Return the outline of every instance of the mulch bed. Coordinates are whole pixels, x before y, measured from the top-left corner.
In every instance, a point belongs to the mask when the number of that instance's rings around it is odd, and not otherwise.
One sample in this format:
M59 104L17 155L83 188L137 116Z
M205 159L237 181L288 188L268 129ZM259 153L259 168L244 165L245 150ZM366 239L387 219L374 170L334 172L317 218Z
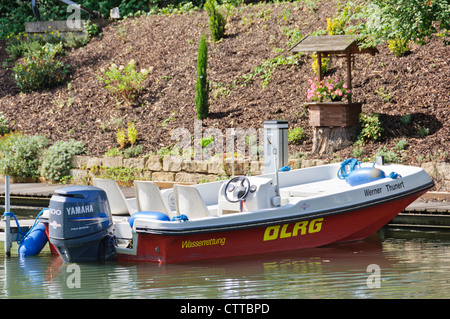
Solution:
M205 11L188 15L156 16L134 18L112 23L104 28L101 36L93 38L85 47L68 51L61 59L70 65L70 91L67 84L34 93L20 93L10 71L14 63L6 61L5 43L0 43L0 111L5 115L13 130L29 134L44 134L53 141L72 139L84 141L91 155L101 155L117 145L116 138L117 124L135 120L139 137L138 144L143 145L144 153L153 152L178 142L170 138L174 128L187 128L193 135L196 116L194 99L195 95L196 65L198 42L203 31L209 36L208 21ZM290 153L311 151L312 145L312 130L308 123L308 113L305 104L309 78L316 77L311 67L312 60L309 55L302 56L298 65L283 65L275 70L268 85L262 89L262 80L258 78L242 87L240 79L266 60L280 55L289 56L288 37L284 34L286 29L299 28L302 36L326 27L326 18L332 17L336 9L332 2L320 2L314 12L300 3L269 4L250 6L239 9L229 24L226 38L217 43L208 42L208 79L211 83L209 118L202 122L203 129L218 128L225 135L227 128L262 128L264 121L276 119L288 120L290 128L301 126L306 132L306 138L299 145L290 145ZM373 57L369 55L357 56L353 70L353 100L363 102L363 112L380 114L385 129L383 141L365 145L362 157L371 157L379 147L392 148L401 137L408 140L408 160L414 162L427 155L439 160L448 160L450 124L450 46L445 47L440 39L433 38L425 46L413 45L409 55L398 58L391 54L385 44L378 47L380 53ZM152 68L143 92L132 105L126 104L106 90L97 79L101 68L107 68L112 63L125 66L133 58L139 68ZM345 61L334 59L332 74L345 79ZM342 159L352 157L352 146L329 156ZM411 114L412 122L406 125L399 120L405 114ZM428 135L423 137L418 133L422 129L428 129ZM284 49L280 54L276 48Z

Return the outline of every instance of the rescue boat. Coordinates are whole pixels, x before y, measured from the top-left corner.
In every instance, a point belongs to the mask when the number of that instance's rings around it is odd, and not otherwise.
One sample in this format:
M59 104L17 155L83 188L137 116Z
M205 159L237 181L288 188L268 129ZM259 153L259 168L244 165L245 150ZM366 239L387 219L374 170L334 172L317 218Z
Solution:
M161 190L152 181L135 181L134 209L124 197L112 191L111 181L97 179L92 186L69 186L58 190L51 200L48 212L48 236L53 249L66 261L71 262L115 259L120 260L166 263L173 263L256 254L268 254L276 252L303 249L339 243L361 240L378 231L411 203L434 186L434 182L424 170L417 167L401 165L377 165L352 161L293 170L286 168L274 173L256 176L235 176L228 180L195 185L174 185L173 188ZM125 215L118 215L116 208L120 205L129 208Z

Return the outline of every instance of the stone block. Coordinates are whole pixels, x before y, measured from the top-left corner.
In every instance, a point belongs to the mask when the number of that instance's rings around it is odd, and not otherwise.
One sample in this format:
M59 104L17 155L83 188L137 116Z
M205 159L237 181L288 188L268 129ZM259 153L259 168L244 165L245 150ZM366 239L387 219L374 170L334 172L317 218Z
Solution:
M104 157L102 160L102 166L105 167L109 168L116 167L123 167L123 157Z
M183 160L181 156L165 156L163 162L163 170L167 172L178 172L182 170L182 164Z
M208 173L211 174L218 174L216 175L222 174L226 174L224 167L223 158L221 157L211 157L208 162Z
M163 167L162 164L162 160L161 156L157 155L152 155L147 158L146 165L146 169L153 171L161 171Z
M144 170L145 168L145 158L141 157L138 157L134 158L127 158L123 159L123 163L124 167L141 170Z
M438 163L436 163L436 168L437 170L442 176L445 180L450 180L450 163L442 162Z
M175 173L169 172L153 172L152 175L152 180L155 181L175 181Z
M76 169L81 169L86 167L86 163L85 156L79 155L74 155L71 160L71 166Z
M188 172L207 173L208 173L208 161L203 161L187 160L183 160L182 165L182 170Z
M175 182L193 183L197 183L204 178L205 174L193 173L181 172L179 172L175 174Z
M249 172L250 166L250 161L249 159L237 158L239 159L234 159L234 175L244 175ZM233 174L233 163L232 159L227 158L224 163L225 171L228 176L232 176Z
M72 157L71 164L73 168L85 169L89 169L95 166L99 167L102 166L102 158L97 157L83 156L77 155Z

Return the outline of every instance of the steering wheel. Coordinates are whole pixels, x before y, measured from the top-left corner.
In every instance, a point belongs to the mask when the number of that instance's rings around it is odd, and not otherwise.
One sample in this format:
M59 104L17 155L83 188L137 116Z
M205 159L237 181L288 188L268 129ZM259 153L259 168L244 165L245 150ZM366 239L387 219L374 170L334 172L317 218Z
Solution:
M248 178L244 176L237 176L230 179L225 186L224 191L225 199L230 202L234 203L242 201L246 198L249 192L251 187L250 182ZM231 197L228 197L230 193Z

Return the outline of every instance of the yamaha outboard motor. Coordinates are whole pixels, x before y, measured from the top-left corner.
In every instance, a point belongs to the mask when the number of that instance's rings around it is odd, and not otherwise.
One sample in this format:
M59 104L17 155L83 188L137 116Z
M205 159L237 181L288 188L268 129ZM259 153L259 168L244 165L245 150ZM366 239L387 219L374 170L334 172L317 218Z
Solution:
M49 237L50 243L54 245L62 259L67 262L82 262L111 260L115 259L115 238L113 234L113 226L110 208L105 191L99 188L91 186L70 186L56 190L56 194L52 196L50 201L49 222Z

